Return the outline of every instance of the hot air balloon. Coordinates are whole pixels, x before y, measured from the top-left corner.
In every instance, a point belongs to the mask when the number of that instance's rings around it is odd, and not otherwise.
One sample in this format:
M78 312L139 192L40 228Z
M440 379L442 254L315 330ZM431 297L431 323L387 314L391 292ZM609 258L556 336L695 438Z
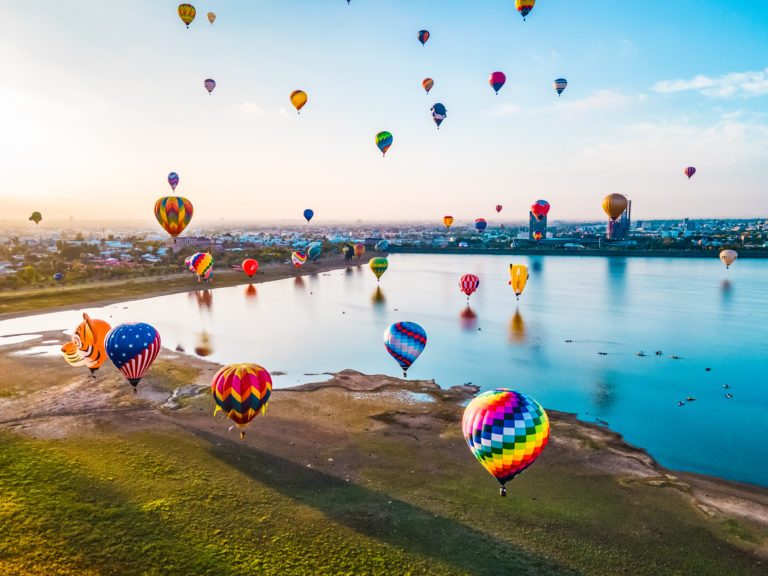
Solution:
M382 240L377 243L375 247L378 252L387 252L389 247L389 242L386 240Z
M537 200L531 207L531 212L535 217L537 221L541 221L542 217L548 214L550 207L549 203L544 200Z
M735 250L731 250L727 249L720 252L719 257L724 264L725 264L728 269L732 263L735 261L738 256L738 254Z
M216 86L216 82L212 79L208 79L204 80L204 87L206 88L210 95L215 87Z
M432 116L435 123L438 129L439 129L441 123L446 117L446 109L444 105L440 103L435 103L431 109Z
M494 90L497 96L498 95L498 91L502 88L506 81L506 75L502 72L498 71L492 73L489 78L489 83Z
M422 45L425 45L430 36L430 35L429 31L425 30L420 30L418 33L418 38Z
M258 269L258 264L257 260L253 259L247 259L242 262L242 268L244 272L249 278L255 275Z
M190 4L183 3L178 6L178 12L179 16L188 29L190 23L194 20L196 13L194 6Z
M213 24L216 18L216 14L213 12L208 12L207 14L207 18L211 25Z
M536 0L516 0L515 2L517 10L521 15L525 22L525 18L530 12L533 8Z
M36 226L42 220L42 216L40 212L36 211L31 214L31 216L27 219L34 222L35 222Z
M444 216L443 221L444 225L449 228L453 224L454 220L455 219L451 216Z
M322 247L320 243L314 243L309 246L308 253L308 258L314 262L316 262L320 255L322 251Z
M502 211L503 206L501 205L496 205L495 208L496 212L499 213Z
M428 94L434 84L434 82L432 78L425 78L422 82L422 86L425 90L427 94Z
M265 413L272 388L272 380L270 375L262 366L251 363L241 363L226 366L222 368L214 375L211 386L212 394L217 406L214 412L214 417L221 409L241 430L241 438L245 438L245 432L244 427L260 412Z
M534 231L532 235L535 241L538 242L543 237L542 232L538 231Z
M365 251L365 245L361 243L358 243L354 245L354 254L359 260L364 255Z
M386 131L378 132L375 138L375 142L377 146L384 156L394 140L392 134Z
M307 96L305 92L301 90L296 90L290 93L290 98L291 104L297 109L297 113L300 113L301 108L306 104L307 100Z
M199 281L204 279L207 280L211 278L213 261L212 255L209 253L195 253L190 260L190 267L198 276Z
M482 218L477 218L479 219L476 219L475 227L477 231L481 233L485 230L487 226L487 222L486 220Z
M602 206L607 215L613 220L616 220L624 211L628 205L626 197L620 194L610 194L604 198Z
M374 257L369 262L369 267L374 274L377 278L377 282L388 268L388 260L383 257Z
M501 496L506 496L505 484L526 469L534 462L546 445L549 437L550 429L549 421L545 411L534 399L515 391L501 388L478 395L466 406L462 420L462 431L470 450L477 459L501 484L500 492Z
M108 355L114 364L123 373L134 389L158 355L161 343L160 336L156 329L147 323L129 323L118 325L107 334L105 342L105 347Z
M469 300L469 296L474 292L475 292L479 285L479 279L476 275L470 274L465 274L460 277L459 284L461 291L467 295L467 300Z
M54 278L57 282L61 282L63 279L63 274L61 273L55 273L54 276Z
M302 265L306 262L307 258L307 254L303 251L294 251L291 256L292 262L297 269L301 268Z
M313 210L311 209L305 209L303 213L304 218L309 222L312 218L314 214Z
M180 234L186 227L189 223L193 215L193 207L190 201L186 198L173 196L166 196L157 200L154 209L155 215L157 220L164 229L174 238Z
M179 176L176 172L171 172L168 176L168 182L172 189L173 192L177 186L179 182Z
M346 260L350 260L354 255L354 249L352 246L348 245L342 249L345 259Z
M92 319L84 312L83 322L76 327L70 342L65 345L60 349L67 362L73 365L86 365L93 374L103 363L107 356L105 348L105 337L112 327L106 322L99 319ZM77 359L77 363L72 362L72 359Z
M554 88L557 92L558 96L560 96L567 86L567 80L563 78L559 78L555 80L554 80L553 84Z
M512 285L518 300L520 295L523 291L528 278L528 273L526 267L522 265L517 265L509 264L509 270L510 278L509 285Z
M694 175L696 171L695 167L690 166L686 168L684 172L690 181L690 178Z
M212 281L213 270L212 266L207 269L206 269L202 275L198 275L198 282L208 283L211 279Z
M385 346L390 355L396 360L403 370L403 377L407 377L407 370L423 351L427 340L426 334L423 328L417 324L412 322L397 322L386 329L383 335Z

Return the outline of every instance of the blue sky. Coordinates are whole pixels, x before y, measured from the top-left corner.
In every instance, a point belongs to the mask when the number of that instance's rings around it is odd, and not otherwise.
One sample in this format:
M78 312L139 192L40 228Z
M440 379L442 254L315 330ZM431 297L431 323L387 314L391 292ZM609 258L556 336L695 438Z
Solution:
M524 219L531 203L541 197L551 202L553 220L602 219L601 197L618 191L632 198L634 218L768 216L768 3L756 0L737 3L686 0L655 6L643 2L540 0L524 23L509 0L351 0L270 0L193 2L199 14L187 30L177 15L177 2L80 0L71 2L16 2L3 10L0 115L5 150L0 160L0 219L26 218L33 209L50 218L151 218L155 199L170 192L166 174L175 170L182 177L177 192L193 201L196 220L300 218L304 208L314 208L316 220L439 219L448 213L463 221L481 217L511 221ZM383 129L392 132L395 141L384 159L374 145L374 135ZM295 89L306 90L310 101L298 116L287 97ZM447 118L437 131L428 110L437 101L447 106ZM503 70L508 81L496 97L488 84L489 74ZM562 75L570 84L558 100L551 81ZM425 47L415 37L424 27L432 33ZM427 75L436 81L428 96L420 86ZM202 86L209 76L218 82L212 96ZM690 182L682 172L690 164L698 169ZM218 15L212 27L204 17L209 10ZM494 205L505 206L499 219Z

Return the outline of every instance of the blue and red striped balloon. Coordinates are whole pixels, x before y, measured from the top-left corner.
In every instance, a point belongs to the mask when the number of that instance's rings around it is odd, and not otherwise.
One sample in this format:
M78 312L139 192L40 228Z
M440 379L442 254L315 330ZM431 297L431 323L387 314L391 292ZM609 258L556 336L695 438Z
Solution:
M398 322L388 327L384 332L383 337L386 349L392 357L396 360L403 370L403 375L405 378L408 369L424 350L427 340L426 333L420 325L412 322Z
M160 336L156 329L147 323L128 323L118 325L109 332L105 339L105 347L108 355L113 363L123 374L134 387L138 384L159 353L161 342Z

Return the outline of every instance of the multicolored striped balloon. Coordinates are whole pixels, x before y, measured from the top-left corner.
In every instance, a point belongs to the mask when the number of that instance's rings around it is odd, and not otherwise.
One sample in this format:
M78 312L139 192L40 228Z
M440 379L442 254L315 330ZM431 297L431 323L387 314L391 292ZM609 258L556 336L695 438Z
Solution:
M425 90L428 95L429 91L433 88L434 82L432 78L425 78L422 82L422 86Z
M381 277L388 267L388 262L387 258L381 257L374 257L369 262L369 267L377 278L377 282Z
M418 38L422 45L425 45L430 36L430 34L428 30L420 30L418 33Z
M189 28L189 24L194 20L196 14L196 10L193 5L185 3L178 5L178 14L181 19L186 25L187 28Z
M377 146L384 156L392 144L393 140L392 134L387 131L378 132L375 138L375 142Z
M461 291L467 295L467 299L469 299L469 296L478 288L479 284L479 277L475 275L471 274L465 274L460 277L459 284Z
M696 171L695 167L690 166L686 168L684 172L690 181L690 178L694 175Z
M542 232L540 231L534 231L532 235L535 241L537 242L541 240L543 236Z
M184 230L191 220L193 213L193 205L189 200L183 197L167 196L157 200L154 209L155 215L157 220L160 224L172 237L176 237Z
M472 453L478 460L499 482L503 486L500 490L502 496L506 495L505 484L531 465L536 459L546 445L550 432L549 420L543 408L533 399L521 393L501 388L486 392L474 398L465 409L462 420L463 435Z
M161 342L160 336L156 329L147 323L129 323L118 325L109 332L105 339L105 346L107 354L116 367L121 371L133 387L137 385L159 353Z
M260 412L265 413L272 388L272 380L270 375L262 366L251 363L240 363L226 366L222 368L214 375L211 386L213 397L217 405L214 415L219 411L223 412L242 429ZM245 431L241 430L241 437L245 438Z
M403 376L407 377L407 370L423 351L427 340L426 333L422 327L415 323L411 322L398 322L388 327L384 332L383 337L386 349L392 357L396 360L403 370Z
M196 253L191 258L189 264L190 269L197 274L199 279L207 279L210 277L209 273L212 269L213 259L211 253Z
M478 232L482 233L487 227L487 222L486 220L482 218L478 218L475 223L475 227Z
M171 172L168 176L168 182L172 189L173 192L177 186L179 182L179 176L176 172Z
M558 96L560 96L567 86L567 80L563 78L559 78L554 80L553 84L554 88L557 92Z
M517 11L520 13L524 21L526 16L530 13L534 6L536 0L516 0L515 2Z
M307 258L307 254L303 251L296 251L291 254L291 259L295 267L298 269L306 262Z

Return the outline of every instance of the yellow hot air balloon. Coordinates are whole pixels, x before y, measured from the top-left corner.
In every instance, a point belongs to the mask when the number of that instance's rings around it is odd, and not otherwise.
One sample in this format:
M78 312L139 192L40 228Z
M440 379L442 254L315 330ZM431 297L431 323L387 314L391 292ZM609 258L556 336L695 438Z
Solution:
M381 277L388 267L388 260L383 257L373 257L369 262L369 266L371 270L376 276L378 281Z
M508 285L512 285L518 300L520 295L523 291L528 278L528 273L526 267L522 265L517 265L509 264L510 281Z
M453 223L454 222L454 218L451 216L445 216L443 219L443 223L444 223L446 227L450 227Z
M189 24L194 20L196 13L194 6L190 4L183 3L178 6L178 14L182 21L186 24L187 28L189 28Z
M294 90L290 95L290 100L292 104L297 110L299 114L301 109L306 103L308 98L305 92L301 90Z
M735 261L739 254L734 250L727 249L720 252L719 257L724 264L725 264L727 268Z
M603 199L602 208L611 219L611 220L615 220L626 210L628 203L627 198L620 194L610 194Z
M216 18L216 14L213 12L208 12L207 14L207 18L211 25L213 24Z

